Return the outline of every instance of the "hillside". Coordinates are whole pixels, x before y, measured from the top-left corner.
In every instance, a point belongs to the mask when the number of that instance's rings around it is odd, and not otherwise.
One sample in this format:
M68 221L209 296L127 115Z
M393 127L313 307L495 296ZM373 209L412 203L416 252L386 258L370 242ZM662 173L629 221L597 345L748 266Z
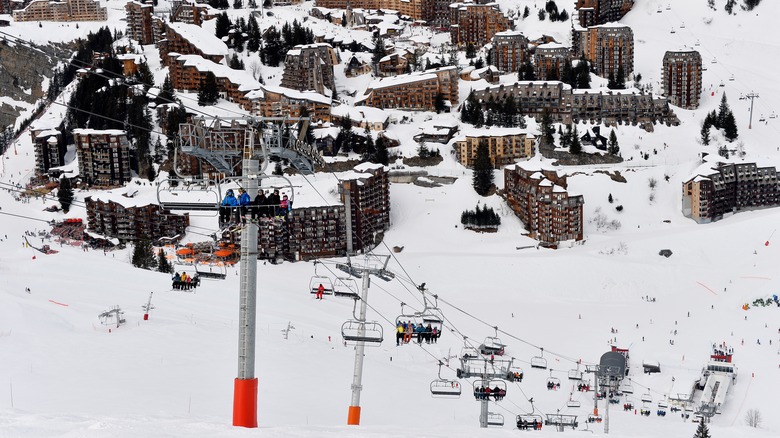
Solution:
M57 245L58 254L44 255L24 246L23 236L48 228L47 221L86 215L76 203L68 215L41 211L54 200L16 202L14 184L23 184L33 173L34 155L29 135L25 134L0 162L0 292L0 421L3 437L232 437L256 435L271 437L458 437L515 436L514 416L532 411L578 415L580 428L604 436L604 425L584 421L593 408L592 393L579 392L566 374L581 363L595 363L612 345L630 349L631 378L636 391L610 408L610 437L692 437L697 425L675 413L655 416L657 402L697 379L714 343L732 346L739 375L720 413L709 426L712 437L762 438L780 435L780 419L772 413L780 380L780 307L741 309L742 304L779 293L780 242L774 237L780 215L778 208L738 213L702 226L681 215L682 184L700 164L701 151L715 156L724 139L719 133L707 148L698 143L700 124L726 93L739 123L739 140L729 147L745 151L736 161L780 164L777 137L780 120L768 117L780 107L780 94L772 78L779 41L773 23L780 5L766 0L754 11L727 16L719 0L713 12L704 0L667 1L639 0L623 22L633 27L636 44L635 70L658 92L663 52L686 45L698 48L707 63L702 107L694 112L674 108L682 123L676 127L657 126L653 134L628 125L617 128L624 164L593 167L566 167L570 189L585 198L585 243L555 250L537 248L500 196L479 197L471 187L472 174L442 147L443 163L427 170L433 175L457 177L453 184L430 188L409 184L391 184L391 227L375 254L393 255L388 267L397 276L393 282L371 279L368 318L382 323L386 340L379 347L365 349L361 427L346 427L355 349L341 344L341 324L352 317L353 301L329 296L318 302L308 290L312 275L340 276L331 259L319 268L308 262L258 265L257 375L260 381L258 431L230 427L237 349L239 268L229 268L225 281L206 281L193 293L171 290L169 275L132 268L130 248L107 253ZM433 399L428 386L437 376L439 360L451 359L440 377L454 379L461 349L496 334L496 326L507 352L526 373L522 384L509 383L506 398L489 409L506 417L503 429L478 428L479 405L470 394L471 382L462 378L463 394L458 400ZM423 283L436 295L448 327L437 344L394 346L393 326L403 303L420 311L422 298L414 286ZM480 203L494 207L503 217L499 232L478 234L461 228L460 213ZM418 146L410 140L419 125L435 114L413 113L409 124L393 124L388 130L402 141L397 153L413 157ZM335 189L336 177L324 173L293 179L304 197L312 197L309 182L323 191ZM550 31L532 15L517 27L534 35L547 32L565 38L569 27L557 22ZM196 217L186 241L198 241L218 227L215 217ZM127 323L115 330L101 324L98 315L116 305L124 310ZM308 4L273 9L277 14L262 21L301 17ZM652 396L650 418L620 408L629 400L639 409L644 392ZM758 409L764 418L760 428L747 427L743 418L749 409ZM747 128L749 102L737 98L751 91L757 92L752 129ZM533 6L540 1L501 0L502 8ZM121 28L119 6L108 1L111 24ZM661 364L660 374L642 374L642 362ZM141 309L152 291L154 309L146 322ZM542 355L550 369L531 369L530 358ZM154 199L154 188L139 185L139 199ZM561 380L561 389L549 392L545 384L551 375ZM598 214L621 225L616 230L599 226ZM10 26L28 39L36 28ZM619 171L627 182L616 182L603 172ZM547 427L536 434L549 437L557 432ZM503 172L495 171L497 186L503 187ZM77 204L91 192L76 191ZM569 400L581 401L581 408L567 407ZM673 251L669 258L658 255L663 248ZM366 86L344 81L338 87ZM64 108L54 105L47 111L60 113ZM93 23L67 35L85 32Z

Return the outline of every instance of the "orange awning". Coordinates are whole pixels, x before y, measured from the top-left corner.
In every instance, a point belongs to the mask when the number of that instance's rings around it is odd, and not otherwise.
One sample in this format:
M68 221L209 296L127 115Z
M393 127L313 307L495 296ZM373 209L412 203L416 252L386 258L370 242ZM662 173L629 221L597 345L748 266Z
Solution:
M190 248L181 248L177 250L176 249L176 254L179 255L188 255L193 254L194 251Z
M218 257L228 257L234 254L234 251L229 249L221 249L223 250L218 250L214 252L214 255Z

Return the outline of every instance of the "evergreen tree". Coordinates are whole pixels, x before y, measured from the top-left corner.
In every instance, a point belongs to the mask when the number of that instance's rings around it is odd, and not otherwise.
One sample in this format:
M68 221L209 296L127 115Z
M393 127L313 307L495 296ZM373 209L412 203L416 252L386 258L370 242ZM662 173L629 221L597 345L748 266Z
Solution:
M469 42L466 47L466 58L471 59L475 58L476 56L476 49L473 43Z
M536 76L534 67L528 59L521 67L518 75L518 79L522 81L532 81L536 80Z
M575 124L573 127L570 145L569 144L569 149L570 153L577 155L582 152L582 148L578 134L578 130Z
M374 48L372 58L372 62L375 69L378 69L379 62L382 58L386 56L386 51L384 41L384 39L377 34L374 38Z
M243 61L234 53L232 57L230 59L229 66L231 69L240 70L244 70L245 67Z
M164 251L161 248L158 253L158 257L157 266L158 271L164 273L173 273L173 267L167 259Z
M528 6L525 6L522 16L523 19L527 18L530 14L530 10Z
M574 88L576 88L576 76L571 64L571 62L567 59L565 61L561 71L561 76L560 80L568 84Z
M612 128L608 142L607 148L607 152L612 155L618 155L619 153L619 146L618 141L615 130L613 129Z
M617 85L614 74L611 71L608 76L608 81L607 88L610 89L616 89L617 87Z
M247 49L251 52L257 52L260 48L260 44L261 36L258 24L253 14L251 14L247 24ZM273 26L268 29L269 33L273 34L275 45L280 46L278 32ZM261 61L267 64L265 53L261 51ZM278 65L278 60L277 62L274 66ZM277 56L281 56L279 53ZM276 47L277 51L278 47Z
M349 116L341 118L341 123L340 130L334 142L334 150L336 154L341 151L348 153L352 151L353 144L352 122L351 118Z
M371 161L378 164L388 165L389 159L386 142L384 136L379 135L376 141L375 146L375 155Z
M243 4L242 0L234 0L233 4L233 8L236 9L241 9L243 8Z
M219 97L219 93L215 75L209 71L200 86L198 94L198 105L205 106L216 104Z
M216 20L215 27L215 31L216 37L221 39L229 34L232 24L226 12L217 15Z
M565 130L560 137L560 147L563 148L569 148L571 144L572 135L572 127L571 125L567 125Z
M142 62L138 65L138 69L134 75L134 79L138 82L144 86L144 90L148 91L154 83L154 78L146 62Z
M584 58L584 54L580 59L576 67L576 88L581 89L590 89L590 73L588 61Z
M727 101L726 93L724 93L721 100L718 111L717 116L717 123L718 124L714 125L720 129L725 127L725 121L727 114L731 111Z
M711 438L708 428L703 420L699 422L697 429L695 433L694 438Z
M615 78L615 88L618 89L625 89L625 76L624 69L622 65L621 64L618 68L616 77Z
M174 89L171 82L169 75L166 75L160 91L155 100L156 104L165 104L174 102Z
M701 140L702 144L706 146L710 144L710 125L706 123L706 120L702 125L701 132L700 130L701 136Z
M347 18L345 13L343 13L341 23L342 27L347 27Z
M438 114L443 112L446 110L445 101L443 94L440 92L438 92L435 97L434 105L436 113Z
M61 178L59 187L57 195L60 205L62 209L67 214L74 198L74 192L71 184L71 180L67 178Z
M487 196L494 182L493 166L491 162L487 143L480 141L475 160L473 174L473 187L478 194L482 196Z
M257 5L256 0L248 0L247 5L248 8L255 9L257 8Z
M542 113L542 116L540 124L540 129L542 133L542 141L547 145L554 145L554 128L552 118L548 110L545 108Z
M737 125L733 113L729 110L726 115L723 124L724 133L727 140L734 141L738 136L738 130Z
M376 152L375 144L370 130L367 124L364 131L365 139L363 145L362 157L362 161L370 161L375 156Z
M157 267L157 260L153 251L151 243L147 240L140 240L135 242L132 258L132 263L134 267L145 269L151 269Z

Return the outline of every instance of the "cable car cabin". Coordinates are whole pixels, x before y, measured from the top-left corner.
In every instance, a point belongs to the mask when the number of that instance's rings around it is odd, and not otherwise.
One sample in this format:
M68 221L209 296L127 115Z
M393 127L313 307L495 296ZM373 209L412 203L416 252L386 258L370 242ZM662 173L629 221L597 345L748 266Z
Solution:
M480 353L484 355L503 355L505 350L505 344L503 344L499 338L495 337L486 337L484 341L479 348Z
M523 430L541 430L542 426L544 422L541 415L526 414L522 414L516 416L516 424L518 429Z
M532 368L545 369L547 369L547 363L546 359L541 356L534 356L533 358L532 356L530 363Z
M546 384L548 390L556 390L560 388L561 387L561 383L559 379L555 377L549 377Z
M430 389L432 397L437 398L459 398L461 394L461 387L460 382L454 380L436 379L431 382Z
M315 294L317 293L320 285L324 287L323 293L329 295L333 294L333 284L329 277L321 275L316 275L311 278L309 287L310 293Z
M503 427L504 423L504 418L502 414L498 413L488 412L487 417L487 425L491 427Z
M567 407L573 408L577 408L581 407L581 404L579 400L571 400L567 401Z
M355 280L351 278L347 278L337 277L333 285L333 296L340 297L359 298L360 290Z
M644 393L646 394L642 394L641 399L643 403L651 403L652 401L652 397L650 393Z
M502 400L506 395L507 389L506 382L502 380L497 379L495 380L476 380L473 384L473 391L476 400L487 400L492 399L496 401Z
M571 380L578 380L576 381L582 380L583 375L582 371L581 371L574 369L568 372L568 379Z
M342 336L345 342L364 342L372 344L380 344L383 340L383 330L381 325L375 322L363 322L355 320L347 320L342 326Z

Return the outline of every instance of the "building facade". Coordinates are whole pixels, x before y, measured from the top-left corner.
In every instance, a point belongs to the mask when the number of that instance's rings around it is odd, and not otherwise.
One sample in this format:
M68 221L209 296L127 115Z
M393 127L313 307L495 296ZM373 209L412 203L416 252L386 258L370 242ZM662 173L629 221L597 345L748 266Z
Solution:
M106 7L101 7L99 0L70 0L60 1L34 0L22 9L13 11L13 19L18 22L29 21L107 21L107 11Z
M598 75L607 78L612 75L616 80L622 70L623 78L627 78L633 73L634 61L634 43L633 32L630 27L616 23L593 26L583 29L575 30L573 52L576 57L583 56L589 61L592 67Z
M135 1L130 1L125 5L127 28L127 36L143 45L152 44L156 43L153 23L153 4L145 4Z
M209 72L215 75L218 90L222 98L238 104L248 111L252 110L254 102L247 96L249 92L260 89L262 85L244 70L234 70L223 64L217 63L197 55L180 55L176 53L170 53L166 58L170 67L169 74L172 86L176 89L181 90L198 91Z
M489 64L496 66L500 72L507 73L518 72L520 68L528 58L528 38L518 31L505 31L497 32L493 37L491 43L492 46L489 52Z
M702 89L702 58L698 51L692 50L682 50L680 51L667 51L664 56L663 63L662 82L665 95L672 105L691 110L698 108Z
M65 165L64 159L66 150L65 142L61 133L59 130L47 130L39 133L33 138L33 142L35 157L35 171L36 175L41 176L46 174L50 168Z
M280 87L261 85L259 89L246 94L246 98L251 102L252 106L251 112L255 115L266 117L301 117L301 108L306 108L312 124L319 121L328 122L332 121L331 112L331 99L313 91L301 91Z
M504 172L506 201L524 224L531 237L547 245L556 246L560 241L573 240L583 240L583 210L584 200L582 195L570 195L567 191L567 176L561 176L554 170L543 169L538 163L520 163L505 168Z
M170 241L176 242L184 235L189 222L189 214L180 215L171 213L162 209L159 205L153 204L142 206L125 206L112 200L104 200L87 197L85 201L87 212L88 230L110 238L116 238L123 242L143 240L155 241L161 238L166 238Z
M196 25L185 23L165 23L165 39L158 41L158 46L160 54L160 58L165 66L171 66L170 62L173 58L168 54L189 55L197 55L218 64L222 62L228 54L228 46L212 33Z
M281 87L302 91L313 91L331 97L335 89L334 66L340 62L339 53L326 43L316 43L307 45L299 45L288 51L285 58Z
M219 10L213 8L205 3L189 2L187 1L175 0L171 2L171 8L170 21L192 24L199 26L203 23L201 22L214 18L219 14Z
M635 0L576 0L575 10L578 14L578 21L581 27L586 27L619 21L624 16L632 9Z
M693 219L699 223L706 223L722 219L725 214L739 211L780 206L780 186L778 182L778 173L774 166L760 167L755 163L707 163L697 170L693 176L683 183L682 190L683 214Z
M109 187L122 186L131 179L129 142L125 131L121 130L108 130L76 129L72 131L78 159L79 174L83 182L90 186Z
M480 48L489 43L495 34L510 29L510 21L500 10L497 4L493 3L484 4L468 3L453 3L449 5L450 17L450 31L452 44L462 46L473 44L476 48Z
M571 63L571 53L569 48L557 43L547 43L538 46L535 51L534 56L534 62L535 72L537 80L561 80L564 67L567 62Z
M494 168L498 169L516 162L521 159L533 157L536 140L534 135L522 129L514 128L493 128L489 130L473 130L464 132L457 136L453 145L457 159L464 167L473 168L477 155L478 148L482 145L487 146L491 162Z
M385 109L393 108L415 110L435 110L437 95L441 94L444 100L448 100L453 106L458 104L458 75L456 66L450 66L391 77L376 79L369 86L363 95L356 99L355 104Z

